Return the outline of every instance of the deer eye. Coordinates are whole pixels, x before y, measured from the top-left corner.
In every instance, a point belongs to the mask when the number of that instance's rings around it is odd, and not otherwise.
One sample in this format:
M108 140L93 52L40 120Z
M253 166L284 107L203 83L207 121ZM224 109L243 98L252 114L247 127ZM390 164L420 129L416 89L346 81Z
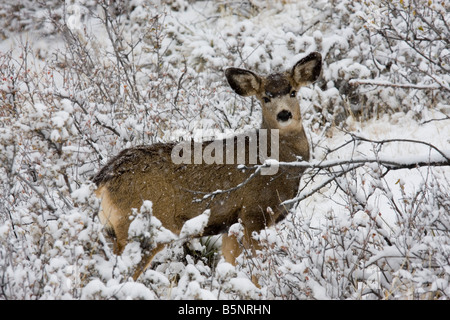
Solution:
M266 103L269 103L271 100L267 97L263 97L263 101Z
M290 97L296 97L296 93L298 93L294 90L290 93Z

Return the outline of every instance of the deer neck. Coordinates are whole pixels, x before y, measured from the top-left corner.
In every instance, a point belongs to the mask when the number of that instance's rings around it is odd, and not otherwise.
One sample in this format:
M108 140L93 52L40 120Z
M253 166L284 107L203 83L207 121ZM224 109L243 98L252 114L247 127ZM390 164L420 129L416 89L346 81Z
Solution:
M310 156L309 145L306 134L302 125L300 121L298 125L287 128L274 129L270 127L265 123L264 118L260 129L266 129L269 136L272 130L278 130L279 148L279 162L286 162L299 161L299 157L304 161L309 161Z

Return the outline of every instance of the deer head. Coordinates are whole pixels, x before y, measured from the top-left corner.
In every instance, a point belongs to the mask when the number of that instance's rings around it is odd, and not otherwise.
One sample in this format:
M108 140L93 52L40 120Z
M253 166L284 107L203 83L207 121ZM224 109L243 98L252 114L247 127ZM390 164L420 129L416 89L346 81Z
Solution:
M260 101L262 109L262 123L261 128L268 129L276 129L280 130L280 135L292 133L302 130L302 126L299 102L297 98L298 89L302 86L307 85L317 80L321 74L322 66L322 59L320 53L314 52L297 62L292 69L282 73L274 73L267 76L260 76L248 70L236 68L230 68L226 69L225 74L229 84L236 93L242 96L254 96Z

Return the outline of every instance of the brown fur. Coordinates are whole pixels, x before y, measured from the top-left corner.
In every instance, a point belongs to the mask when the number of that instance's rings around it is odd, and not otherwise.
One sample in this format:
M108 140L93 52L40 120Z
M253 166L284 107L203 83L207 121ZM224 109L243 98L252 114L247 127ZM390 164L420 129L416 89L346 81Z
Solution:
M244 236L243 245L254 252L259 246L252 237L252 233L283 219L289 209L279 204L296 196L302 171L297 168L281 167L275 175L256 175L240 188L233 188L246 180L255 170L254 165L249 163L249 145L251 138L246 137L245 142L246 158L245 169L238 168L238 164L175 164L171 158L173 143L136 147L124 150L115 157L93 178L98 187L96 194L102 201L102 209L99 215L102 222L114 230L115 238L114 252L121 255L128 239L129 218L132 208L140 208L144 200L151 200L153 204L153 213L162 223L164 227L178 234L186 221L202 213L207 209L211 210L210 218L202 236L226 233L232 224L241 221L244 227ZM312 53L300 61L288 72L261 77L247 70L232 68L227 69L225 74L230 85L238 94L245 96L254 95L260 100L262 107L262 129L279 129L279 161L295 161L300 157L304 160L309 160L309 145L302 125L299 104L292 90L297 90L300 86L313 82L319 77L321 70L321 56L317 53ZM236 257L240 254L240 248L235 237L226 235L223 239L222 251L226 260L234 265ZM144 257L132 278L137 279L149 264L154 255L165 246L160 244ZM199 201L203 196L217 190L230 190ZM290 115L288 121L280 121L278 115L281 111ZM237 137L227 142L233 143L237 151ZM201 145L202 150L210 144L206 142Z

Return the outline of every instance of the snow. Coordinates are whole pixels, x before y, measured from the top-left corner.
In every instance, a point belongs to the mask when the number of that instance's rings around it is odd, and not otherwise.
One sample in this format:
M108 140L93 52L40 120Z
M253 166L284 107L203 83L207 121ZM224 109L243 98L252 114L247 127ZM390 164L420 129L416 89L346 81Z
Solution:
M256 291L257 293L257 289L250 279L246 278L231 278L230 282L232 289L241 294L245 297L250 297L255 294Z
M197 236L202 235L204 228L207 226L209 218L211 214L211 212L209 209L204 212L196 217L193 218L185 222L180 232L180 236L181 238Z
M420 10L426 10L426 25L419 15L410 16L410 26L397 17L389 16L385 1L279 1L227 2L183 0L163 2L143 0L123 2L129 12L113 22L122 35L110 34L98 18L106 19L102 6L74 0L65 17L58 1L48 1L48 7L25 3L20 8L7 3L0 4L2 13L0 51L0 293L0 299L385 299L450 299L450 221L449 217L450 99L450 52L445 41L450 36L441 15L448 20L450 8L442 1L419 0ZM91 177L120 150L134 145L190 139L224 138L256 128L261 122L261 109L256 100L236 96L224 80L223 69L233 66L263 74L287 69L311 51L319 51L324 58L322 78L315 84L300 88L298 95L305 129L311 146L311 160L286 163L267 158L264 166L296 166L306 168L297 196L283 204L293 204L287 219L254 235L262 246L255 257L244 251L233 266L221 258L220 237L199 238L212 215L209 209L186 222L178 236L171 232L153 214L153 203L147 199L132 212L128 243L122 255L117 257L97 216L99 207ZM135 282L131 278L135 266L142 258L144 242L167 244L165 249L156 255L150 267ZM426 48L423 42L393 41L400 36L434 38ZM242 241L244 227L239 222L229 228L229 233ZM387 44L381 33L392 18L390 32L398 31ZM49 10L53 10L58 28L47 20ZM213 202L215 194L204 197ZM251 281L258 278L259 288Z
M89 197L91 196L92 192L92 186L88 184L83 184L77 189L73 191L71 195L75 202L76 201L78 203L86 203Z

